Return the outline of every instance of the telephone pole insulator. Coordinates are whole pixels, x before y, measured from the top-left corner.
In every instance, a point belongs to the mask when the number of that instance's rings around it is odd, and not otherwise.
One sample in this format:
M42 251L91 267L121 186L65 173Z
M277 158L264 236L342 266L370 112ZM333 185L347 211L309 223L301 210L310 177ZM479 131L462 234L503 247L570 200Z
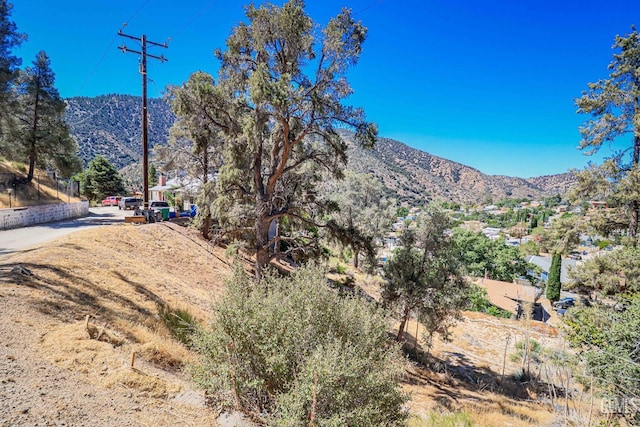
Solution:
M167 43L158 43L147 40L145 35L138 37L128 35L119 30L117 35L141 42L141 51L137 51L129 48L124 44L118 48L124 53L134 53L142 56L140 72L142 75L142 140L143 162L143 192L144 210L147 211L149 206L149 190L148 167L148 131L147 127L148 123L147 108L147 57L149 57L164 62L169 61L162 55L158 56L147 53L147 45L157 46L159 47L168 48Z

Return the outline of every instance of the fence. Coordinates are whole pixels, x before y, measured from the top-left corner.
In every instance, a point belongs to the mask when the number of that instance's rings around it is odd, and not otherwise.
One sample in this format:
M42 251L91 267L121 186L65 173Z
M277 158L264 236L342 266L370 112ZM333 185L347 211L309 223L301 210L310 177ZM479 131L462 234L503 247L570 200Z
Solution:
M30 184L25 176L15 173L0 173L0 207L19 207L25 205L29 205L38 204L43 201L51 202L57 200L63 202L70 203L72 198L78 198L80 194L79 182L67 179L62 179L54 175L46 174L36 174Z

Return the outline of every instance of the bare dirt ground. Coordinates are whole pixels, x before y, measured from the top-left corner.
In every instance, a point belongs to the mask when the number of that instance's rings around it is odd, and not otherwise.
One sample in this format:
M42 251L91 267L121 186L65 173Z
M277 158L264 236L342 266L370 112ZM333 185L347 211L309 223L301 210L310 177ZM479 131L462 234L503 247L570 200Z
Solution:
M185 307L200 320L206 323L211 303L223 290L225 278L230 274L229 262L220 248L214 248L199 240L197 233L174 224L162 223L145 225L114 225L76 232L37 248L0 258L0 426L48 425L85 426L217 426L216 412L204 405L203 395L191 385L183 367L196 356L172 339L159 317L159 306ZM491 387L504 364L508 376L519 367L503 355L513 352L516 339L524 334L522 323L468 312L454 331L454 339L451 343L436 342L432 350L434 360L440 360L444 368L436 372L413 365L408 370L403 387L414 396L408 407L417 419L426 419L432 411L469 411L474 414L474 425L501 426L551 425L555 415L531 396L517 397L515 391L502 392ZM539 325L526 329L547 346L559 344L555 329ZM361 281L363 289L376 296L375 279ZM414 322L407 328L415 336Z

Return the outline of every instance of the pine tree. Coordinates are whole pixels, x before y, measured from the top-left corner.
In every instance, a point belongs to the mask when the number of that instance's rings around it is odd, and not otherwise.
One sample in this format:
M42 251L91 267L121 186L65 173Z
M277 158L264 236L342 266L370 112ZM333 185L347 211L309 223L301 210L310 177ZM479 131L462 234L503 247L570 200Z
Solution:
M18 72L18 68L21 64L22 60L12 54L13 49L17 48L26 39L26 35L18 32L16 24L10 20L11 12L13 5L6 0L0 0L0 145L4 155L12 154L12 145L9 140L5 138L9 129L13 124L11 121L12 116L10 113L15 107L14 97L11 91L13 84Z
M589 90L576 100L579 113L588 114L594 117L580 128L581 137L580 148L590 155L599 151L602 146L621 139L624 135L631 135L631 144L627 149L615 153L600 167L590 167L578 174L579 185L576 190L577 197L593 197L606 199L610 206L624 213L627 218L628 234L634 244L636 243L640 210L640 195L637 190L640 180L640 35L632 25L632 32L626 36L616 36L613 48L617 50L613 55L613 60L609 65L610 74L608 78L589 84Z
M221 132L218 121L215 120L216 112L210 110L215 109L216 103L213 98L216 93L215 83L212 76L203 72L196 72L189 77L188 81L181 86L172 88L169 94L169 102L177 119L171 129L170 150L164 150L163 156L182 169L189 169L192 174L200 178L203 184L198 198L199 218L202 218L201 231L204 238L208 240L212 222L211 205L215 196L213 185L209 183L209 175L221 165ZM189 142L185 147L185 140Z
M401 235L402 246L396 250L391 258L384 266L384 275L386 279L382 295L385 304L396 309L400 316L400 325L397 337L401 341L410 315L415 312L426 329L426 338L430 341L434 334L438 333L447 338L450 326L459 316L460 310L467 306L470 289L469 284L465 279L456 244L448 232L451 225L448 215L439 209L431 208L420 216L417 230L405 229Z
M69 128L65 121L64 116L66 105L55 87L55 76L50 66L50 60L44 51L40 51L36 56L32 67L28 67L19 74L17 88L19 108L14 112L19 123L14 135L29 166L27 180L32 181L36 166L47 168L56 169L59 175L66 177L70 176L81 169L81 160L76 156L77 146L75 140L71 137Z
M85 196L90 200L95 201L101 200L108 195L116 195L123 194L125 190L122 178L116 168L102 155L99 155L90 161L87 168L82 175L81 185L84 189Z

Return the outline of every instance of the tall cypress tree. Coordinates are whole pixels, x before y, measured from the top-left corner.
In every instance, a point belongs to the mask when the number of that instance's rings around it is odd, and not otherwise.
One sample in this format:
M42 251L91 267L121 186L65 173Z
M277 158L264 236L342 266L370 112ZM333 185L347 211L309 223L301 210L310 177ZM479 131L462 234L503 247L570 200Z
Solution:
M561 254L553 254L547 282L546 291L546 296L549 301L554 302L560 299L561 286Z

